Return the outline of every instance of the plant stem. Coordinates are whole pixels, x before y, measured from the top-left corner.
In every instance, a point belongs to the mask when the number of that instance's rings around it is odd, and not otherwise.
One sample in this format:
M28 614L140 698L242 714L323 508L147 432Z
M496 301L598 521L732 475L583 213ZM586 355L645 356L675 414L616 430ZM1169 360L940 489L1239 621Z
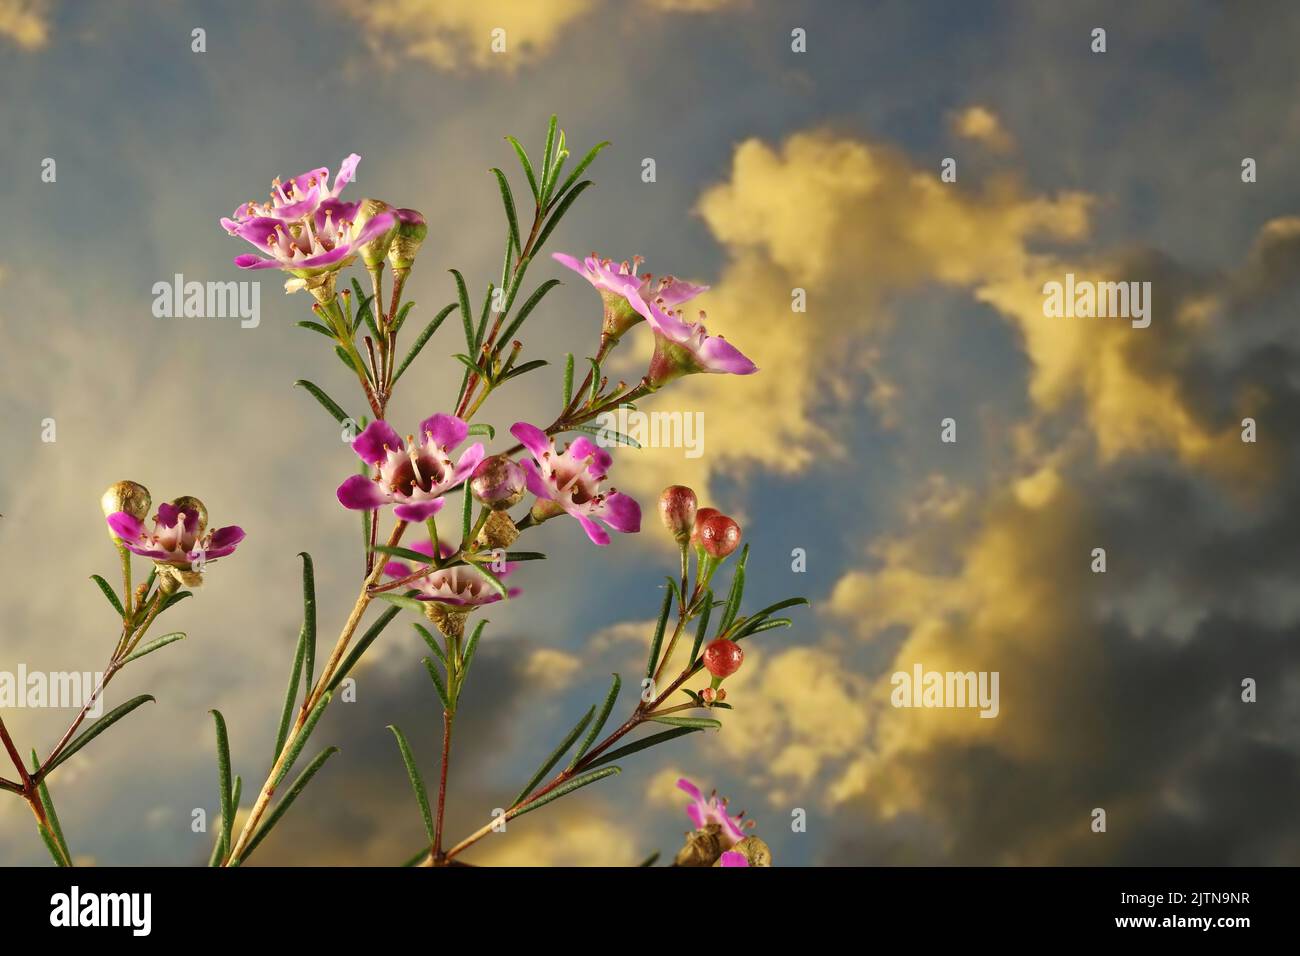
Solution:
M312 691L304 701L292 728L261 789L245 824L223 864L227 866L238 860L250 841L268 807L281 771L312 711L324 695L359 623L372 599L368 589L382 572L383 564L377 561L375 567L364 581L357 599L342 630L329 659ZM398 521L389 539L389 547L397 547L407 522Z
M434 861L441 861L443 857L442 850L442 843L445 805L447 789L448 767L455 713L453 709L443 711L443 721L444 727L439 788L437 803L434 843L432 852ZM453 669L449 662L449 670Z

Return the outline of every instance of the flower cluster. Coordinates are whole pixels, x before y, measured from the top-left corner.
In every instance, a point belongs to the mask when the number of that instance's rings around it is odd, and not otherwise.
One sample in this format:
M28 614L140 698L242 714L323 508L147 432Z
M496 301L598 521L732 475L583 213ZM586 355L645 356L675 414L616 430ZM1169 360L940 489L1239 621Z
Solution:
M194 496L184 496L159 505L150 530L143 524L152 500L144 485L122 480L105 491L102 502L111 535L129 552L153 560L166 586L199 586L206 563L233 553L246 534L238 525L209 530L207 508Z

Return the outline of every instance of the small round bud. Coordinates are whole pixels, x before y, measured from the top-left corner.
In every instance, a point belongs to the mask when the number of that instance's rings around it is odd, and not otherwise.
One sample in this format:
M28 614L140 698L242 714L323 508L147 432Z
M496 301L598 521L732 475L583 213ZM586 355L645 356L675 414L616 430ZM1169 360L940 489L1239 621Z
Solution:
M744 653L737 643L724 638L719 638L707 645L702 655L705 668L716 678L723 679L735 673L743 664Z
M392 226L361 246L359 251L364 264L370 269L382 264L389 251L398 227L395 214L392 218ZM376 216L392 212L391 207L385 201L373 199L363 199L354 224L357 235Z
M699 545L700 543L699 535L702 524L711 517L722 513L713 508L700 508L696 513L690 539L694 544Z
M690 537L694 527L697 509L697 497L693 490L688 487L680 485L673 485L664 490L659 499L659 513L665 526L679 544L684 544Z
M171 502L172 506L185 513L197 515L198 522L195 534L201 536L207 527L208 521L208 512L202 501L194 496L180 496Z
M712 558L721 560L733 553L739 545L742 535L739 525L730 517L720 514L716 514L709 517L697 526L698 544Z
M106 490L101 499L101 506L105 517L118 512L126 512L141 521L145 520L151 504L150 492L141 484L127 480L115 482Z
M427 235L428 229L426 220L419 211L407 208L396 209L397 229L388 253L389 261L394 270L409 270L413 264L417 253Z
M707 705L711 705L717 697L718 691L710 687L705 687L699 691L699 695L704 703Z
M483 459L472 473L470 480L470 490L476 500L495 511L509 509L521 500L526 490L526 475L522 467L502 453Z

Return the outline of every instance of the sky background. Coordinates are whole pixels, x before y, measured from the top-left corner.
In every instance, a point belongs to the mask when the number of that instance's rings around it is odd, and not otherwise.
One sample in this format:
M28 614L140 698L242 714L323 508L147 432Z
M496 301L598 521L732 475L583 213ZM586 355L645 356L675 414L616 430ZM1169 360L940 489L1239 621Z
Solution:
M308 377L361 413L346 375L320 338L294 327L309 305L261 272L261 324L152 316L155 281L240 279L230 259L245 251L216 221L281 176L363 155L352 194L422 209L432 227L408 288L419 325L456 295L448 268L463 270L476 298L499 267L504 228L492 165L517 175L507 133L537 152L553 111L575 150L612 140L589 172L595 183L554 234L549 249L647 260L644 268L706 283L709 322L761 365L754 377L694 376L641 407L705 413L705 453L617 450L613 483L642 500L645 529L598 550L565 518L525 539L551 558L518 571L523 597L494 610L467 687L451 765L448 834L459 840L511 796L619 670L626 688L614 714L627 713L674 548L652 513L663 485L684 482L745 525L752 608L798 593L813 600L791 628L752 639L720 733L696 734L624 761L623 773L515 822L465 855L477 864L627 864L680 847L687 822L674 781L683 774L747 810L780 864L1271 864L1300 862L1300 556L1300 332L1295 321L1300 257L1300 9L1286 3L777 2L773 0L401 0L235 3L0 0L0 204L0 669L96 670L116 639L113 615L86 576L116 570L98 499L120 477L144 482L158 501L192 493L249 537L164 624L190 637L130 668L109 687L109 706L146 691L157 696L50 779L66 835L80 862L139 865L205 862L211 836L190 832L192 810L218 811L211 707L224 712L246 791L265 777L300 614L298 551L316 556L321 647L331 644L360 583L357 523L333 498L356 461L331 420L292 381ZM388 724L400 724L432 780L441 724L407 613L366 656L353 703L334 704L310 744L342 748L255 857L261 863L388 865L411 856L424 834ZM593 351L600 304L580 278L539 260L528 281L564 280L525 327L529 354L553 363L492 397L479 418L498 427L555 416L563 354ZM1043 317L1041 287L1065 276L1152 282L1153 323ZM924 668L1000 672L1001 714L892 708L890 674ZM403 433L455 401L457 328L450 320L405 378L388 416ZM26 806L0 800L0 863L47 863ZM20 747L48 751L71 714L18 708L3 714ZM621 348L615 374L640 376L651 345L643 328ZM944 417L957 419L957 443L939 441ZM1095 547L1107 549L1107 573L1089 571ZM957 182L939 181L943 158L957 160ZM1245 416L1257 420L1258 442L1240 441ZM1242 679L1258 681L1258 701L1241 701ZM791 312L792 289L806 289L807 312ZM1107 809L1107 833L1090 829L1096 807Z

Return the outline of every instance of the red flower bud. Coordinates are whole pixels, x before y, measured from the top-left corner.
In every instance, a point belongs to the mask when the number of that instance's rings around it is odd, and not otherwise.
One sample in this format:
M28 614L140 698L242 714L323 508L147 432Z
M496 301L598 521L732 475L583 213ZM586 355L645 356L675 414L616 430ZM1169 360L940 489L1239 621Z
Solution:
M733 553L740 544L742 533L738 524L728 516L720 514L710 516L697 527L698 543L710 557L721 560Z
M693 490L686 486L674 485L664 489L659 499L659 513L665 526L679 544L685 543L691 535L695 522L697 507L697 497Z
M723 679L735 673L740 667L743 662L743 651L736 642L723 638L718 638L707 645L702 655L705 668L717 679Z
M698 545L699 543L699 536L701 525L710 517L721 514L717 509L711 508L700 508L696 513L690 541Z

